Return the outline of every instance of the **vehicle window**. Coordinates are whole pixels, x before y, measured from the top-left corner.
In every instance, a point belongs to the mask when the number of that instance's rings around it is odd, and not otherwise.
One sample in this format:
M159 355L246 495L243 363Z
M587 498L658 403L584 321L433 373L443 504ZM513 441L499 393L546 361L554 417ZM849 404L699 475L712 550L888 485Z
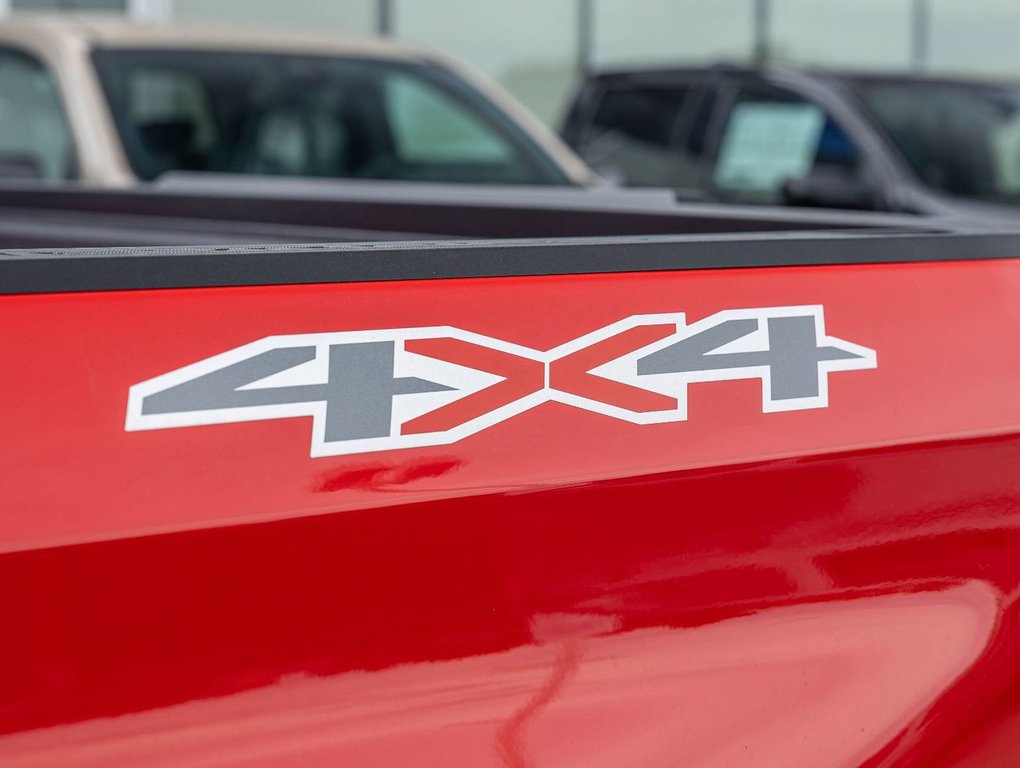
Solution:
M219 52L141 51L101 51L93 55L130 163L139 177L149 180L174 170L343 178L361 178L476 183L567 183L563 174L523 131L483 98L453 76L435 67L334 57Z
M711 183L721 194L759 202L780 202L784 183L791 179L802 177L820 169L852 174L859 168L859 152L848 135L821 108L797 95L779 89L763 88L746 88L739 92L723 129Z
M124 98L125 120L133 129L132 139L138 156L143 161L146 177L155 177L168 170L202 170L215 145L217 132L205 91L197 78L186 73L140 67L126 81Z
M678 187L693 186L699 174L700 148L696 142L686 142L684 135L690 110L694 107L691 87L679 85L665 87L613 88L606 91L599 100L579 147L580 154L597 171L614 181L636 186L657 186Z
M66 180L72 176L74 171L73 143L55 79L42 63L23 53L0 49L0 178L19 178L52 181Z
M512 159L512 148L466 109L420 81L399 74L386 81L385 103L393 133L396 154L403 160L410 163L474 162L487 163L506 163Z
M1020 203L1020 90L1015 86L926 81L896 82L863 82L859 86L865 103L876 120L923 182L934 188L953 195L1004 203Z

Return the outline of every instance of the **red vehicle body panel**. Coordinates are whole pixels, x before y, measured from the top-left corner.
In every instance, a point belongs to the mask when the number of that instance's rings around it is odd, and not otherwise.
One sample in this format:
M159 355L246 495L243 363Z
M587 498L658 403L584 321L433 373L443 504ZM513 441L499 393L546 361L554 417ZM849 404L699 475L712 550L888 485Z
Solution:
M1006 260L38 295L0 297L3 338L0 553L0 762L5 766L728 766L1012 766L1020 763L1020 557L1020 262ZM637 425L560 403L546 403L449 445L310 458L308 417L137 432L124 431L128 390L140 382L267 336L449 325L543 351L632 315L685 312L693 320L731 308L823 305L827 332L877 351L878 368L830 374L828 408L763 414L760 381L746 380L692 384L687 422Z

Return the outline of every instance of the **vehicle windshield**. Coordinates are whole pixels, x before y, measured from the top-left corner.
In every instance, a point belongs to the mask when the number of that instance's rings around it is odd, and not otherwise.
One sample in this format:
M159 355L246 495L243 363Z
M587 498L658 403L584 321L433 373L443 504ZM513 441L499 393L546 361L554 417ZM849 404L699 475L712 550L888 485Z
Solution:
M1020 204L1020 87L913 81L909 82L859 82L859 88L866 105L917 174L929 186L953 195L996 202Z
M92 54L130 165L140 178L150 181L171 170L312 177L378 179L472 183L567 184L565 175L522 130L492 104L452 74L436 66L379 60L264 53L103 49Z

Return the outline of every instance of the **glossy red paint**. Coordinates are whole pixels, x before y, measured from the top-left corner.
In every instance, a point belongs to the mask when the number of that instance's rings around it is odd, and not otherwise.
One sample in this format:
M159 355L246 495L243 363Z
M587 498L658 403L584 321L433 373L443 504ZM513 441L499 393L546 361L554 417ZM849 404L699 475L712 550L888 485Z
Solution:
M0 761L6 766L474 765L513 766L1013 766L1020 760L1020 558L1020 302L1020 262L1003 261L1 297L5 375L0 377L5 439L0 446L0 617ZM642 427L560 404L545 404L450 446L310 459L308 418L129 433L123 430L128 386L268 335L449 325L544 350L631 315L686 311L692 320L724 309L823 304L829 333L878 350L878 369L831 374L829 408L763 415L758 381L694 384L687 422ZM592 386L581 367L560 373L570 386Z

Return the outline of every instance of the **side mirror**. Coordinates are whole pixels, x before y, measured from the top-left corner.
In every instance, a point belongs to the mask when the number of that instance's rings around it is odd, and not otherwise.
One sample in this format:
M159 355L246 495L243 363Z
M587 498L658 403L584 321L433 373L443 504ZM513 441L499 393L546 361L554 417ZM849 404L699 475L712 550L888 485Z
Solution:
M783 200L786 205L805 207L816 207L864 210L876 210L881 208L879 190L859 173L843 170L819 168L805 176L788 180L782 187Z

